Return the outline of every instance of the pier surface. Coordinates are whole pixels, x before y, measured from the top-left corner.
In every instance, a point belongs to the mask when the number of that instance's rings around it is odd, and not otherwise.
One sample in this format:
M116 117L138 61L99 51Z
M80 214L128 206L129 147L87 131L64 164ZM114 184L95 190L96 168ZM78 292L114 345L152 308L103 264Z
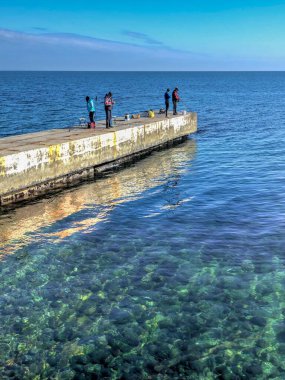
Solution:
M0 139L0 206L34 198L54 190L80 181L85 178L95 178L100 173L146 153L156 148L167 144L197 131L197 113L167 117L156 113L155 118L143 118L126 121L122 118L116 118L116 124L114 128L106 129L103 121L97 123L96 129L89 129L78 126L70 128L45 131L9 137Z

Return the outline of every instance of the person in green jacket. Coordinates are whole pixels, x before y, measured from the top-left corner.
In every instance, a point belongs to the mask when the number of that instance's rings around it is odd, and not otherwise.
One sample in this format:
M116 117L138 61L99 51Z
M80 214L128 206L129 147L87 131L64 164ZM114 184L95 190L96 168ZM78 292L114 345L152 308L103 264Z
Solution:
M92 99L88 96L86 96L87 108L87 109L89 113L90 124L93 123L95 123L94 117L95 111L95 103L94 99ZM89 124L88 125L89 127Z

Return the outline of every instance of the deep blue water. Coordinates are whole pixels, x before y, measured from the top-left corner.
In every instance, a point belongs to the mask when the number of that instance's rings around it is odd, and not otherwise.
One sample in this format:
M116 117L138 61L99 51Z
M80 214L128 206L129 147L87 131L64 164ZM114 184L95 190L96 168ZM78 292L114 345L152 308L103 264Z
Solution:
M145 159L99 180L2 214L0 218L1 257L0 266L0 378L42 379L285 379L285 160L284 135L285 73L0 73L0 132L2 136L70 125L85 113L85 94L102 96L111 89L117 101L116 114L163 106L162 97L165 88L178 86L184 103L180 107L199 112L199 132L186 142L171 149L157 152ZM101 109L97 117L104 116Z

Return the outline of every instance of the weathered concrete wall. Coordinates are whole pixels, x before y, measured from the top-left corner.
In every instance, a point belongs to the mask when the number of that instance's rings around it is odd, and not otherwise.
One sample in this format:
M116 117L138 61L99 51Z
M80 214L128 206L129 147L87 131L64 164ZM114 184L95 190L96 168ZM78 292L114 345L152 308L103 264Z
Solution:
M47 144L35 141L32 146L30 138L19 152L0 152L0 204L2 205L34 197L54 187L60 187L63 183L76 181L80 178L94 176L94 168L150 149L197 131L197 116L194 112L188 114L174 117L167 119L166 118L141 120L139 126L132 123L123 123L114 129L108 130L102 128L94 131L86 131L68 136L63 138L60 132L53 131L53 137L49 144L46 136ZM48 136L45 131L41 134Z

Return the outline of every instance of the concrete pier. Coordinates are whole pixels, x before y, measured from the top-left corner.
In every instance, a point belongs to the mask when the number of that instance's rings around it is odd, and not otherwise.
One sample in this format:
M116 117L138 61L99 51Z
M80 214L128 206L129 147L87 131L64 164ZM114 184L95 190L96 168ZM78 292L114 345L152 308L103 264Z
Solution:
M34 198L45 194L55 189L64 187L88 178L94 178L104 171L144 155L160 146L166 145L197 131L197 113L188 113L184 115L171 116L167 118L163 115L156 114L154 119L146 118L134 119L127 121L117 117L115 127L111 129L106 129L103 122L98 122L95 130L83 128L79 126L65 129L47 131L4 138L0 139L0 205L2 206Z

